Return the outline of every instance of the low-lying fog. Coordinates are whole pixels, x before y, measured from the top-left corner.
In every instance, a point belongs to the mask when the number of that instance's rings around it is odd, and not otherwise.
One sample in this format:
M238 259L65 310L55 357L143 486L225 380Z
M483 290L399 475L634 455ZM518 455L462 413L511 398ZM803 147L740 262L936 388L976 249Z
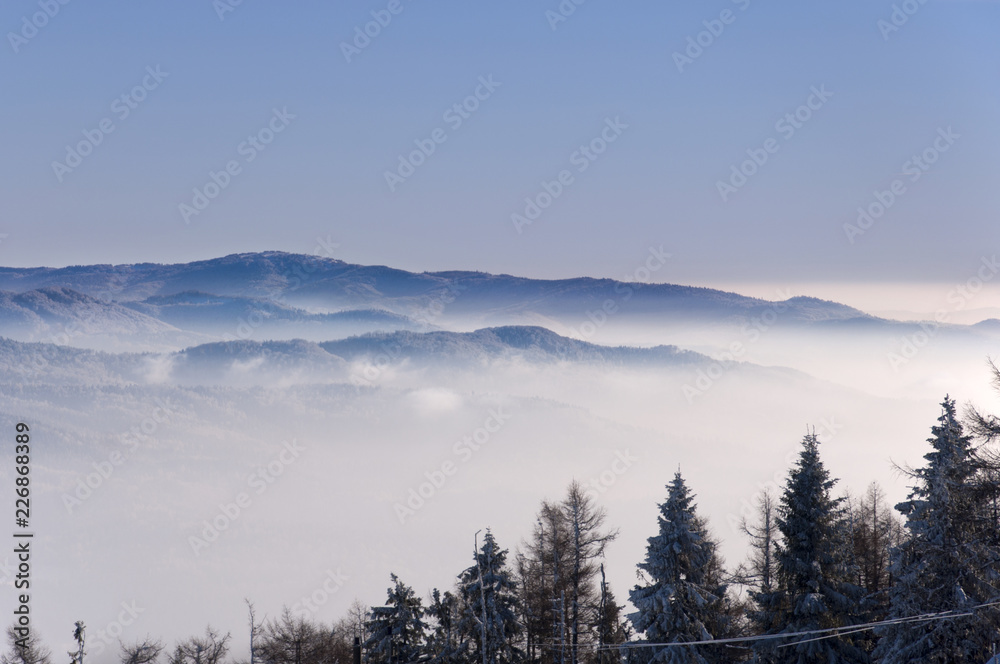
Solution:
M234 654L245 652L245 596L271 617L322 588L331 573L343 584L319 606L314 618L329 622L340 617L354 598L380 605L392 571L425 596L432 587L448 588L471 561L474 532L490 526L501 544L513 550L530 531L541 500L559 498L574 477L589 486L621 537L608 549L607 576L620 601L626 600L668 482L679 466L733 566L743 559L746 544L735 526L763 485L782 483L803 435L815 426L826 464L842 490L861 494L873 480L883 484L893 502L906 496L906 483L892 464L920 464L944 395L1000 412L987 364L994 337L941 329L895 367L889 354L918 328L805 331L776 323L755 334L737 327L657 329L612 320L593 330L553 323L554 331L604 345L675 344L721 361L740 342L739 364L711 360L589 363L517 353L452 357L336 357L309 343L265 351L251 344L176 354L106 355L88 353L27 374L21 369L41 347L9 344L0 360L0 428L10 433L18 420L30 423L33 435L33 590L38 613L35 624L56 652L69 649L74 620L87 621L93 662L111 662L112 648L98 648L99 632L115 625L125 602L143 610L121 634L126 641L150 634L172 641L200 632L207 623L235 635ZM13 610L12 592L3 594L0 611ZM1 477L8 486L12 473L5 463ZM11 567L2 568L6 585L12 585Z

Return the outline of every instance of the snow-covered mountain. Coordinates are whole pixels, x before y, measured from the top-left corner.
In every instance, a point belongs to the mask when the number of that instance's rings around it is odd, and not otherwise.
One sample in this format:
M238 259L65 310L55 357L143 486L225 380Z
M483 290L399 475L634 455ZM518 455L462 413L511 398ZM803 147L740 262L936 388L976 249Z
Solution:
M500 359L519 359L536 363L563 361L598 363L610 365L676 365L711 361L704 355L679 349L675 346L659 346L651 348L609 347L563 337L545 328L536 326L505 326L481 329L470 333L445 332L413 333L408 332L378 333L321 343L321 347L331 353L347 359L384 356L396 359L420 360L433 362L452 361L467 363Z
M126 301L125 306L179 328L227 338L290 338L298 336L315 340L338 338L375 331L418 330L424 327L404 316L380 309L347 310L330 313L313 313L270 299L215 294L198 291L186 291L178 294L153 296L141 301Z
M6 331L33 334L42 337L48 334L65 333L64 328L71 327L78 328L81 333L128 334L142 335L169 332L177 329L159 320L116 303L98 299L64 286L50 286L19 293L0 290L0 326Z
M666 345L652 348L608 347L563 337L543 328L510 326L463 333L437 331L421 333L407 332L375 333L319 343L303 340L238 340L200 344L176 352L112 353L47 343L24 343L0 337L0 382L21 378L24 382L54 384L158 383L209 384L247 384L331 382L350 382L349 363L367 363L383 367L406 365L445 367L451 370L474 369L488 362L521 362L539 366L560 362L599 367L643 367L648 369L708 365L712 358Z
M90 295L119 302L142 303L137 309L152 314L157 306L164 316L178 315L173 322L187 321L175 309L197 304L195 292L234 300L213 302L215 311L248 306L248 301L270 300L284 307L301 307L331 312L347 309L376 308L415 318L421 323L442 319L462 318L489 324L506 324L550 317L570 322L586 320L587 312L605 310L621 318L721 322L752 318L774 310L777 303L707 288L587 278L546 280L464 271L414 273L383 266L354 265L339 260L278 252L237 254L193 263L165 265L156 264L75 266L63 268L0 268L0 288L18 292L47 287L70 287ZM841 304L805 297L795 297L781 301L782 320L807 323L824 321L872 318L863 312ZM172 302L170 296L183 296Z
M275 377L293 364L303 365L295 380L332 380L345 369L327 356L352 364L406 361L429 366L436 362L518 360L542 363L570 358L614 364L687 361L682 349L725 361L792 367L818 377L883 394L927 387L913 377L916 363L979 368L1000 341L1000 328L988 321L973 326L885 320L838 303L801 295L770 301L707 288L586 278L544 280L466 271L414 273L382 266L353 265L339 260L278 252L231 255L193 263L77 266L62 268L0 268L0 336L20 341L38 341L98 350L144 352L171 359L154 370L203 381L210 353L255 346L209 346L195 363L196 347L221 342L258 342L262 358L252 360L274 370L253 375ZM295 339L311 342L322 361L311 366L288 355Z
M270 299L220 295L197 291L153 296L141 301L117 301L89 295L67 286L45 286L22 292L0 291L0 335L23 341L40 341L101 349L128 349L132 350L177 348L218 339L281 339L306 338L316 341L340 338L367 332L428 329L430 325L418 323L398 314L375 308L321 313L313 313Z
M64 345L105 348L134 349L150 348L197 343L204 338L186 332L158 318L111 301L96 298L65 286L47 286L23 292L0 291L0 335L24 341L40 341Z

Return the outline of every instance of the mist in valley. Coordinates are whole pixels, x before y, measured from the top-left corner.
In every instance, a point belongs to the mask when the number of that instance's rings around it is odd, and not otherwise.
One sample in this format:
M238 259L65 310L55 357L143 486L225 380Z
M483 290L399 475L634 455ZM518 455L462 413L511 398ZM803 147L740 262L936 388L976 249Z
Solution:
M0 354L2 427L25 421L34 427L39 572L36 597L52 609L37 626L55 644L82 611L93 625L113 624L126 601L144 609L127 634L153 633L170 641L200 632L206 623L238 636L245 632L244 596L273 617L286 605L327 623L341 617L355 598L371 606L382 602L391 571L425 595L434 587L449 589L471 556L475 531L490 527L501 545L514 551L529 534L542 499L558 500L573 479L581 481L621 534L607 552L608 581L620 598L626 598L671 476L680 467L732 567L747 554L739 523L764 487L780 487L806 433L815 430L838 490L859 495L874 481L885 487L891 504L905 497L908 486L893 464L919 465L944 394L988 410L1000 408L986 365L993 337L965 329L943 329L896 369L887 357L893 345L920 326L859 322L826 329L783 321L779 311L762 330L749 319L720 325L643 325L613 315L591 331L568 315L550 326L567 337L530 327L474 335L389 333L328 343L252 338L163 351L111 353L47 344L4 343ZM442 315L434 327L463 325ZM111 661L111 643L94 661Z

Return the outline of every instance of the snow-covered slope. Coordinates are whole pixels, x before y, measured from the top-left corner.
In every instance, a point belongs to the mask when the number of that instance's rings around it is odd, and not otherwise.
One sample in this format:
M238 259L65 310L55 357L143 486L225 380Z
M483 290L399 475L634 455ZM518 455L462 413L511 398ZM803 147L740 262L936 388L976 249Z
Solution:
M125 306L177 327L225 338L254 338L258 339L302 337L314 340L324 340L377 331L418 330L424 327L401 315L378 309L347 310L330 313L311 313L284 303L263 298L220 295L199 291L186 291L178 294L153 296L140 302L125 302Z
M649 320L676 319L703 321L729 321L761 315L776 308L776 303L711 289L667 284L628 283L611 279L576 278L557 280L544 280L466 271L414 273L383 266L354 265L337 260L277 252L232 255L210 260L171 265L143 264L120 266L76 266L64 268L0 268L0 288L21 291L48 286L66 286L119 301L145 301L154 296L171 296L194 290L221 296L277 300L286 305L323 308L328 311L374 307L412 316L423 322L444 317L464 317L487 323L522 322L529 317L583 318L588 311L610 306L621 317L641 317ZM870 317L863 312L840 304L809 298L790 298L779 306L784 321L810 322Z
M113 302L99 299L64 286L48 286L20 293L0 290L0 335L25 341L40 341L68 345L91 345L111 347L118 343L133 347L163 343L197 343L198 337L184 334L177 328L156 318Z

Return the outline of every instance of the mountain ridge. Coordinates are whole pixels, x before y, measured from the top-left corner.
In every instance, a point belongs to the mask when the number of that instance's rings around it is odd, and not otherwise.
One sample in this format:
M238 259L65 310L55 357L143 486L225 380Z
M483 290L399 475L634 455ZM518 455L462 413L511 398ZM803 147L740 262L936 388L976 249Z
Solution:
M188 376L219 374L236 369L249 375L254 372L306 371L317 375L324 371L346 371L348 363L367 362L383 366L411 361L477 366L485 361L522 359L536 364L564 362L610 366L645 366L683 367L714 362L709 356L667 345L645 348L626 346L606 346L564 337L545 328L529 326L507 326L466 332L447 331L372 333L319 343L301 339L285 340L234 340L209 342L170 352L118 352L98 351L51 343L23 342L0 336L0 384L16 377L16 383L67 379L72 383L149 383L151 367L170 367L167 373L179 371ZM342 373L342 382L349 382L348 373Z
M537 279L506 274L456 270L415 273L386 266L353 264L337 259L274 251L236 254L189 263L75 266L60 268L0 268L0 289L18 292L50 286L69 286L91 296L106 295L113 301L132 302L190 291L201 291L221 296L273 299L299 308L324 308L328 310L364 307L382 308L401 315L425 314L427 309L442 302L449 315L472 315L486 318L505 314L582 315L590 308L615 305L625 315L674 314L688 318L715 319L754 315L783 304L785 318L807 322L819 320L874 317L850 306L804 297L771 301L710 288L664 283L630 282L607 278L579 277L559 279Z

